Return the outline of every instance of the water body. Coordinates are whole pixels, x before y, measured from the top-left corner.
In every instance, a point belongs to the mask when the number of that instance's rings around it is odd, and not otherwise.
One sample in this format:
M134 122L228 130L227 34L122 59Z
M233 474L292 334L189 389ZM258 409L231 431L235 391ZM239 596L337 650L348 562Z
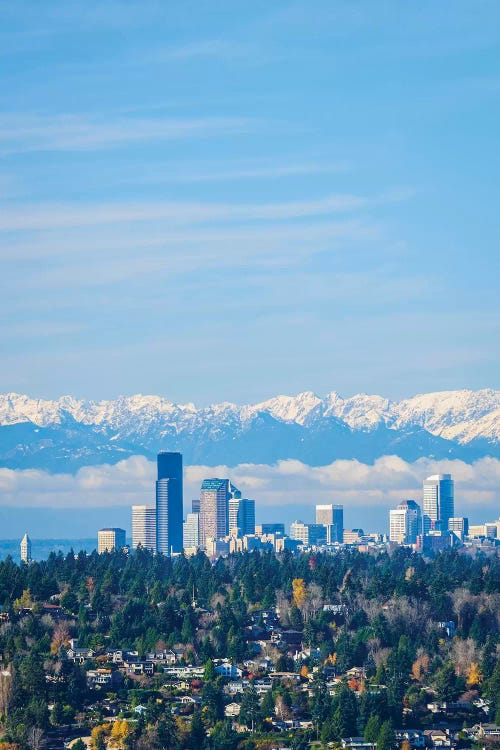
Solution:
M32 539L32 558L38 561L47 559L51 552L66 554L72 550L76 553L82 550L90 554L97 546L97 538L65 539ZM5 559L9 554L17 564L20 562L20 539L0 539L0 560Z

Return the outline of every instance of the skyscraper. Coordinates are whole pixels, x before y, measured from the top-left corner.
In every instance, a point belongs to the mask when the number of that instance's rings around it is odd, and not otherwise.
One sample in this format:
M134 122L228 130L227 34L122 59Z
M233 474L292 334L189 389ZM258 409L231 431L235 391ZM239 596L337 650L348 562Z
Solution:
M390 541L396 542L402 544L416 544L418 535L422 532L422 516L420 507L414 500L403 500L394 510L390 510Z
M156 505L136 505L132 507L132 542L133 548L137 548L139 545L154 552L156 549Z
M212 478L214 479L206 479L202 482L200 494L200 547L206 548L206 539L221 539L228 535L229 528L229 502L230 498L237 499L241 499L241 494L237 488L227 479Z
M343 515L343 505L325 504L327 505L316 505L316 524L320 524L327 527L327 542L331 543L336 541L341 542L343 541L343 530L344 526Z
M157 460L158 477L156 484L156 551L163 554L178 553L182 551L183 543L183 482L182 455L177 452L165 452L158 453Z
M242 536L255 534L255 501L236 497L230 497L229 501L228 522L228 530L230 534L236 530L238 536Z
M27 533L25 533L20 544L20 551L21 561L28 564L32 561L31 550L32 548L31 541Z
M431 529L442 530L444 531L448 529L448 523L450 518L454 517L454 485L451 474L430 475L423 483L423 530L425 535Z

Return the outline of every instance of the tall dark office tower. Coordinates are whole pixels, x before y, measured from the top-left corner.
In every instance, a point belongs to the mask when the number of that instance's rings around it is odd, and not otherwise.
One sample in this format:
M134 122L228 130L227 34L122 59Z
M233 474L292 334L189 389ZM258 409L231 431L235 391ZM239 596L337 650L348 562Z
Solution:
M157 457L158 477L156 484L156 548L158 553L169 554L173 552L182 552L183 544L183 483L182 454L175 452L160 452Z

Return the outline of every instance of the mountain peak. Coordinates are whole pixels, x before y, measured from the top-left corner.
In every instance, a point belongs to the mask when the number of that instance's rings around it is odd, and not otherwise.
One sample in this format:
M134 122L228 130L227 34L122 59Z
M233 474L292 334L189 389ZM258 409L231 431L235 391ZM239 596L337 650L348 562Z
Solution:
M310 390L293 395L280 395L253 405L239 406L230 402L223 402L199 409L193 403L177 404L161 396L137 394L129 396L121 396L113 400L90 401L78 400L68 394L56 400L34 399L24 394L8 393L0 396L0 425L11 425L29 423L39 426L59 425L69 415L78 423L103 430L112 429L131 436L175 426L175 430L183 432L198 429L202 423L216 430L218 424L233 424L237 430L246 426L260 413L266 413L279 423L307 426L313 414L315 420L332 417L343 422L355 431L373 431L381 427L396 431L423 429L435 436L465 444L479 438L495 443L500 443L500 391L491 389L475 391L465 389L420 394L397 402L378 395L358 394L345 399L333 390L324 399Z

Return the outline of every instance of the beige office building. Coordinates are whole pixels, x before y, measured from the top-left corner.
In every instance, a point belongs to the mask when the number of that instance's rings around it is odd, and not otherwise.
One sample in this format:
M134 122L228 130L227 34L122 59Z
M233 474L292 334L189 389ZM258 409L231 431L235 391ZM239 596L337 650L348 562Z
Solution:
M101 554L106 552L110 552L116 549L120 549L126 546L126 534L125 530L118 528L105 528L98 531L98 553Z

